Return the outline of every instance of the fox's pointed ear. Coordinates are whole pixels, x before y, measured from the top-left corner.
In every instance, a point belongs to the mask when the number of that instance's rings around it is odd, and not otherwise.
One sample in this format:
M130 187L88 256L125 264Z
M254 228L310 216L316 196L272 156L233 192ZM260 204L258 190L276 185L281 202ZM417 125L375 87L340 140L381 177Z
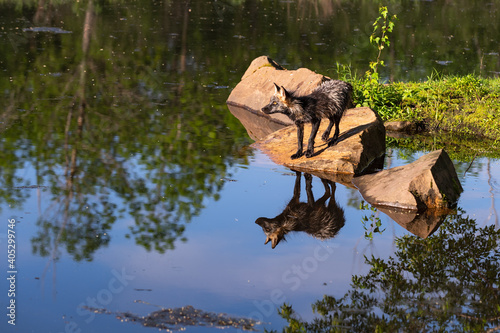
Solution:
M266 240L264 244L266 245L270 240L269 235L268 237L267 235Z
M275 87L275 94L280 94L280 87L275 83L273 83Z
M277 246L278 242L279 242L278 237L273 237L272 242L272 249L273 249Z
M280 92L281 96L285 99L290 97L290 94L282 85L281 88Z

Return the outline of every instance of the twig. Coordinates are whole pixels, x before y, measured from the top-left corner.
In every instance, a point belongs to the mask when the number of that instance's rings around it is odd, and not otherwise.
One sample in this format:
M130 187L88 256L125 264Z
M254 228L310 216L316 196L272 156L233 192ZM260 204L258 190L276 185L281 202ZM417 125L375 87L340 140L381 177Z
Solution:
M477 156L478 154L478 153L477 151L473 158L467 169L466 169L464 173L464 178L465 176L465 175L470 168L471 168L472 164Z

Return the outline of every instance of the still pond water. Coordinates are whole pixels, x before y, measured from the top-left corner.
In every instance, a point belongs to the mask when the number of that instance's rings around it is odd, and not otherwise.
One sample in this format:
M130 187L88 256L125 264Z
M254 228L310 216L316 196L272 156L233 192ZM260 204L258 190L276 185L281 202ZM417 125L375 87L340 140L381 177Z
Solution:
M164 329L207 332L229 323L231 318L248 318L228 331L280 329L288 324L277 312L283 302L291 305L300 320L309 321L316 316L310 306L327 294L336 298L331 309L345 319L336 327L348 331L371 329L375 316L391 327L410 331L447 329L453 331L499 329L499 226L500 162L498 153L473 144L478 153L445 140L426 137L412 139L411 150L390 140L384 166L405 165L433 149L448 148L464 190L457 205L457 213L449 215L430 238L420 239L382 213L365 204L357 190L337 183L335 193L336 205L344 210L345 221L336 237L322 242L305 233L292 233L273 250L255 221L260 217L277 217L293 196L296 173L272 163L267 156L249 147L252 142L242 125L229 112L224 102L252 59L265 54L289 68L307 67L335 77L336 63L347 65L362 74L376 55L368 40L379 5L371 1L58 1L5 1L0 1L0 162L1 279L2 332L149 332L162 323ZM433 72L493 76L500 74L500 1L473 4L469 1L392 1L389 9L399 17L383 73L387 80L423 80ZM383 275L391 267L402 272L403 281L392 276L379 283L370 275L375 290L371 306L356 295L352 284L353 276L367 276L373 266ZM312 177L314 198L325 194L321 179ZM393 259L385 270L364 258ZM180 307L191 314L190 320L178 312ZM227 313L214 324L218 313ZM308 200L303 189L300 201Z

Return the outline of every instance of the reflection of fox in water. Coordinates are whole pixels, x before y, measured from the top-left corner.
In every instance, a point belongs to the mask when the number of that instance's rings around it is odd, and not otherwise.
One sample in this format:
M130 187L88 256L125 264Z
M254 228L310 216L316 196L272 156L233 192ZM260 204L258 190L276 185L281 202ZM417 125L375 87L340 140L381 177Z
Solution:
M292 231L302 231L322 240L334 237L343 226L345 222L344 211L337 204L334 196L336 187L334 182L322 179L325 190L325 194L315 202L312 191L312 176L309 174L304 174L306 182L307 203L300 202L300 193L301 173L297 171L293 197L282 213L273 218L267 218L261 217L256 220L256 223L261 226L266 235L265 245L271 240L273 250L279 242L284 239L286 234ZM328 199L330 200L327 206L326 203Z

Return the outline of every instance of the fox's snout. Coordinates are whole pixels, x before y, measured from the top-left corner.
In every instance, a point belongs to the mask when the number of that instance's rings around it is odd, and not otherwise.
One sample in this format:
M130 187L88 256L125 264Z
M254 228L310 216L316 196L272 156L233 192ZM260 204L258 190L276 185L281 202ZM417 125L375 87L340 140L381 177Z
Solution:
M271 107L268 105L267 105L261 109L261 111L267 114L269 114L271 111Z
M285 108L284 109L284 105L278 100L277 100L275 96L273 96L268 104L261 109L262 112L266 114L281 113L283 113Z

